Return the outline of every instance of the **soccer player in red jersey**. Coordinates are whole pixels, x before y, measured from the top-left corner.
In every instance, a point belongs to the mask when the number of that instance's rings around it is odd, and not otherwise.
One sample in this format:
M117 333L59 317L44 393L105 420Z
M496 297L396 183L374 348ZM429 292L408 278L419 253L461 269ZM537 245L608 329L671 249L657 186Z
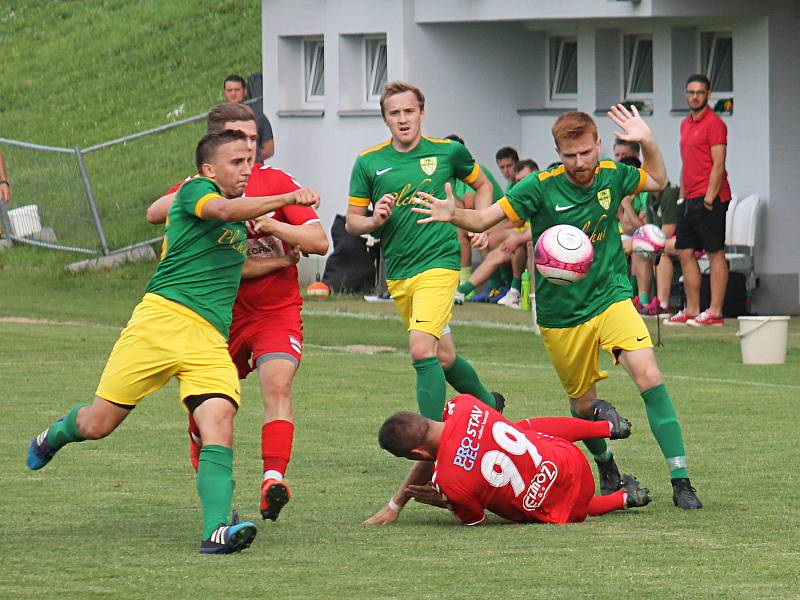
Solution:
M242 281L234 304L228 349L242 380L257 369L264 403L264 420L261 437L263 472L260 505L262 517L274 521L291 496L290 487L283 481L291 453L294 431L292 404L292 381L301 361L303 339L301 314L302 304L296 266L301 253L326 254L329 241L312 207L289 206L247 223L248 255L242 273ZM225 102L209 112L208 131L231 129L243 131L251 140L254 160L256 128L252 112L246 105ZM255 163L245 190L245 196L273 195L275 190L292 191L301 187L291 175L271 166ZM180 183L153 204L148 211L148 222L161 223ZM190 456L195 470L202 442L195 424L190 417Z
M623 475L623 488L609 495L596 497L592 471L584 455L572 442L595 437L618 439L630 436L630 423L620 418L608 402L595 400L595 421L564 417L528 419L513 423L474 397L462 394L447 402L443 422L436 422L410 412L397 413L385 421L379 433L379 445L394 455L421 461L429 461L431 466L408 490L408 496L449 508L464 525L477 525L486 523L485 509L511 521L555 523L581 522L587 517L627 508L646 505L650 500L647 490L631 475ZM441 502L430 502L438 494Z

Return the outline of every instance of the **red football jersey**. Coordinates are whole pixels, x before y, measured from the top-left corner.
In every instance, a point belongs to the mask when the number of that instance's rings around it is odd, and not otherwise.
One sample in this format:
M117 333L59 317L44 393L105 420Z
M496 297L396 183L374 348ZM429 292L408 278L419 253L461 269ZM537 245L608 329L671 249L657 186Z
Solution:
M297 269L295 265L278 270L261 277L242 280L233 309L233 320L238 320L266 310L302 304L297 274ZM288 173L274 167L255 163L244 192L244 196L272 196L291 192L301 188L300 184ZM247 221L248 256L277 257L285 255L288 249L284 243L273 236L263 234L255 230L253 221ZM290 205L268 214L276 220L293 225L301 225L320 220L312 207ZM184 182L192 178L188 177L163 194L175 193Z
M469 395L460 395L447 402L444 413L445 424L436 458L433 483L447 499L454 513L463 524L471 525L481 523L486 509L504 518L518 522L566 523L581 495L582 475L588 465L580 450L569 441L523 428L524 424L515 425L495 410Z
M233 319L245 318L264 311L293 305L302 305L296 266L292 265L278 270L261 277L242 280L233 309ZM272 196L291 192L301 188L300 184L290 175L279 169L256 163L254 167L245 190L245 196ZM248 256L277 257L287 254L288 246L278 239L255 231L253 221L247 221ZM293 225L301 225L320 220L313 208L301 206L291 205L282 208L268 215L276 220Z

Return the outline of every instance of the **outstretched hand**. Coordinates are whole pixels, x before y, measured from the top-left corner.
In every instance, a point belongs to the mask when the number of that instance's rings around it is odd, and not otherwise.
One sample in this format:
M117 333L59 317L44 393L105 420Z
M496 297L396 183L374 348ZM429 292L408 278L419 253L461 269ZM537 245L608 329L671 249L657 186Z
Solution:
M608 116L616 125L622 129L622 132L614 131L614 135L620 140L632 142L640 142L651 135L651 131L649 127L641 117L636 107L631 105L630 110L620 103L611 107Z
M377 512L371 517L362 522L366 525L384 525L392 523L397 520L400 513L387 506L385 506Z
M421 224L432 222L452 222L455 213L456 203L451 184L445 184L446 199L439 199L429 194L419 191L413 201L417 205L411 208L412 211L422 215L427 215L427 218L418 219L416 223Z

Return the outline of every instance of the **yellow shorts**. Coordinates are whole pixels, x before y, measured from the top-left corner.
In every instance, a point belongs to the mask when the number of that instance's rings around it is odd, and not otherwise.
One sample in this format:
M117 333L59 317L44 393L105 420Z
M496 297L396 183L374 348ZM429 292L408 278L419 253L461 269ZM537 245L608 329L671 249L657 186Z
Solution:
M623 350L631 351L646 348L652 348L652 342L647 328L630 299L611 304L607 309L586 322L576 326L565 328L551 328L541 327L541 337L550 359L561 381L563 387L570 398L580 398L598 381L608 377L608 372L599 370L598 359L598 347L610 353L614 364L618 363L619 352Z
M440 339L451 318L455 292L459 282L459 271L441 268L433 268L407 279L399 280L387 280L388 290L408 330L421 331L432 335Z
M240 401L240 388L237 371L228 353L227 342L220 332L198 314L186 307L149 292L137 306L111 352L97 388L96 395L117 404L133 407L144 397L160 389L174 376L178 378L182 403L188 396L217 395L228 398L238 405Z

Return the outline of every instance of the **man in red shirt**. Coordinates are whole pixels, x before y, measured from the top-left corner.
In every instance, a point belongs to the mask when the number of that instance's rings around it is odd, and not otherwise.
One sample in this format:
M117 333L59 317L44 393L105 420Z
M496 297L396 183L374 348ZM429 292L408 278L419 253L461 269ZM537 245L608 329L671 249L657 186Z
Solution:
M291 496L288 485L283 481L291 453L293 440L292 381L301 361L303 339L301 313L302 305L296 265L301 254L326 254L329 241L312 207L287 206L256 220L247 220L248 255L242 271L242 278L233 309L228 348L241 380L257 369L264 403L264 419L261 436L263 471L260 505L262 517L274 521ZM242 131L249 137L255 161L256 141L256 125L252 110L244 104L224 102L209 112L208 131L231 129ZM244 193L246 197L272 195L273 190L295 190L301 187L291 175L271 166L255 163ZM153 203L146 214L150 223L163 223L180 183ZM189 416L190 456L195 470L202 443L196 424Z
M691 114L682 121L680 146L682 162L682 171L679 201L675 247L678 252L683 273L686 307L663 322L668 325L719 326L723 324L722 309L728 278L728 268L724 252L726 214L731 195L725 167L727 140L727 127L708 105L710 82L705 75L697 74L690 76L686 85L686 94ZM701 275L695 254L696 250L704 250L709 257L711 274L711 305L701 313L699 309Z
M396 413L384 423L379 432L379 445L394 455L430 463L430 469L419 469L417 478L407 490L407 497L449 508L464 525L477 525L486 523L485 509L514 522L568 523L616 510L647 505L650 501L649 493L632 475L624 475L622 488L608 496L596 496L592 472L585 455L571 442L596 437L619 439L630 436L630 423L620 417L609 403L601 400L594 401L595 421L565 417L530 419L512 423L498 412L470 395L462 394L446 403L442 422L436 422L410 412Z

